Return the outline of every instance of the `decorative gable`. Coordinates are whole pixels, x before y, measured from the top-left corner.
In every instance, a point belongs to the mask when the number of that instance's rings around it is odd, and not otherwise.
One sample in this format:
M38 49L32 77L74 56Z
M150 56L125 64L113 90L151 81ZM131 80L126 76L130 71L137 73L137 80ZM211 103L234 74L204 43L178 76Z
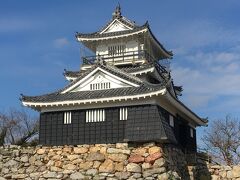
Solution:
M127 26L127 25L124 24L119 21L119 20L116 19L106 27L100 34L105 33L115 32L128 30L132 30L132 28Z
M130 87L135 87L140 86L132 82L128 81L109 72L99 67L94 70L85 77L79 80L71 86L61 93L71 92L86 91L91 91L109 89L119 88Z

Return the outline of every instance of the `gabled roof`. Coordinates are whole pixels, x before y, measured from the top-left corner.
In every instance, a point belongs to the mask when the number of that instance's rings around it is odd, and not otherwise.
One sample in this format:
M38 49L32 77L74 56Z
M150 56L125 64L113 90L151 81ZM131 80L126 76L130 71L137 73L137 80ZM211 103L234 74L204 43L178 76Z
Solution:
M154 68L154 65L149 63L147 64L143 64L130 66L124 67L119 66L118 69L119 69L128 73L133 74L137 74L143 72L141 71L146 71L150 70L149 71L153 68ZM69 71L65 69L64 68L64 72L63 75L67 78L69 78L74 79L82 75L86 70L76 71Z
M131 35L143 34L147 34L154 43L159 47L161 52L163 53L163 57L161 58L172 58L173 54L171 51L167 51L164 47L157 39L153 34L149 26L148 22L147 22L141 26L138 25L134 22L129 20L121 15L121 10L120 6L117 6L117 7L114 13L113 12L113 17L111 21L106 24L102 29L96 32L92 33L76 33L76 39L81 42L92 42L101 40L112 39L130 36ZM126 30L123 29L119 31L110 32L106 32L106 31L114 22L118 22L127 27Z
M58 102L69 101L89 100L93 99L110 98L117 97L132 96L141 94L154 92L160 90L164 88L163 86L156 86L144 85L144 84L139 87L118 88L113 89L109 89L94 91L86 91L72 92L61 94L63 93L56 92L39 96L22 96L22 100L23 102L46 103Z
M76 84L85 77L90 74L94 72L94 70L101 68L102 70L106 70L106 71L123 79L132 83L140 85L141 83L142 85L142 80L130 74L126 73L125 72L121 70L116 67L112 66L107 63L103 61L104 62L98 62L91 67L92 68L88 70L78 74L78 77L67 86L61 90L59 91L62 92L63 92Z
M147 97L158 96L160 95L167 98L171 104L172 104L178 109L192 119L199 125L204 125L207 123L199 117L182 103L182 102L177 99L167 90L165 82L163 82L160 84L152 84L144 81L130 74L125 71L118 68L102 62L101 64L100 62L92 66L92 70L85 71L79 75L77 79L73 81L66 87L55 92L43 95L37 96L26 96L22 95L21 100L25 106L29 106L33 108L38 110L42 107L53 106L57 106L81 104L96 102L101 102L118 101L132 99L137 99L141 98L144 99ZM136 85L135 86L120 88L109 89L92 91L79 91L75 92L67 90L72 87L84 78L91 74L95 70L100 68L110 73L115 75L132 83Z
M93 65L91 69L78 74L77 78L64 88L52 93L40 96L25 96L23 95L21 100L24 102L50 102L61 101L79 99L85 98L87 99L91 98L104 97L121 96L125 94L126 95L133 95L138 93L151 92L151 90L159 90L160 85L151 85L147 83L144 83L141 79L126 72L116 67L107 64L107 63L104 62L100 63L100 62ZM135 86L127 88L122 88L103 90L93 91L89 91L83 92L85 91L77 92L69 92L68 89L70 89L75 85L81 80L89 75L94 72L94 70L98 69L99 68L119 77L133 84L135 84Z
M99 31L92 33L79 33L77 32L75 36L80 41L88 40L89 41L100 40L104 39L108 37L117 38L123 36L127 36L131 34L136 34L144 32L147 32L148 28L148 23L143 24L145 25L140 26L136 26L130 30L118 31L106 33L101 33L101 31Z

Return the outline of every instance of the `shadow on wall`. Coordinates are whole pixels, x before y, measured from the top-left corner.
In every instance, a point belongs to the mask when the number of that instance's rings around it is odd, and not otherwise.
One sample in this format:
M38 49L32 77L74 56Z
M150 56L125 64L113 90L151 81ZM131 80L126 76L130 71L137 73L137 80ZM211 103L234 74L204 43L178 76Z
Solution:
M209 170L209 165L211 162L211 158L207 153L199 152L195 155L195 170L193 171L195 179L200 180L210 180L212 179L211 174ZM191 165L191 162L190 163Z
M182 179L187 180L211 180L211 173L209 172L208 165L211 161L211 160L207 154L203 153L191 153L185 154L180 148L176 148L176 146L169 145L165 145L164 150L166 154L166 159L168 162L168 171L173 173L176 172Z

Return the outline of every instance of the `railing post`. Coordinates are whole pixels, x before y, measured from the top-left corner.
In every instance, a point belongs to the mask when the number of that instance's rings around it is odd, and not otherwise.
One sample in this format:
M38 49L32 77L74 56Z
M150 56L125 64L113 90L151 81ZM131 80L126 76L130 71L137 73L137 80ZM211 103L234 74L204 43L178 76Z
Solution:
M135 64L135 59L134 50L133 53L133 61Z

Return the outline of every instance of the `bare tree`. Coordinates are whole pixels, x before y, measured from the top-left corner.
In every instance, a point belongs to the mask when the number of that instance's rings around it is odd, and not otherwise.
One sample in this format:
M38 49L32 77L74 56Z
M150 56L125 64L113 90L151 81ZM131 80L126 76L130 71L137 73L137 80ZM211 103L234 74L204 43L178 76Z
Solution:
M10 132L13 126L15 126L15 122L10 119L6 114L2 113L0 113L0 144L1 146L4 145L4 144L6 140L7 138L8 140L8 134L11 134L8 132Z
M26 144L31 138L38 134L38 123L39 125L37 118L34 118L30 116L23 110L10 109L7 113L0 113L0 145L2 145L5 143L13 144L22 145Z
M203 143L205 144L206 148L211 155L217 162L224 163L228 165L238 164L240 161L240 121L231 117L232 116L228 115L222 121L221 119L213 121L207 131L206 130L202 139Z

